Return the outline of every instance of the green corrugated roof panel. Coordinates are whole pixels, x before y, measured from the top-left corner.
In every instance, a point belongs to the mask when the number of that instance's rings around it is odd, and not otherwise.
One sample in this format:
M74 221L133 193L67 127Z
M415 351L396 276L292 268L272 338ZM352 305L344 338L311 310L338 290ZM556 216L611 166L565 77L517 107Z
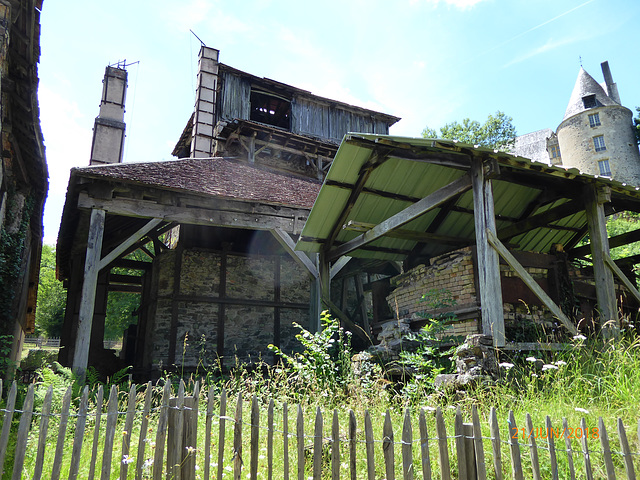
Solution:
M464 175L465 170L422 161L415 156L425 155L465 162L472 156L491 157L497 160L501 167L538 176L540 185L524 185L497 177L492 181L497 230L510 226L515 219L521 219L545 192L544 175L569 182L576 177L586 182L602 183L639 200L638 189L610 180L582 174L574 169L566 169L538 163L489 149L445 140L401 137L367 134L347 134L336 155L296 247L300 250L319 252L321 245L308 239L326 240L330 235L349 199L350 190L343 186L353 186L358 181L359 173L376 148L393 147L395 156L389 158L371 174L365 184L365 189L358 197L345 222L353 221L368 224L377 224L401 211L415 201L424 197ZM404 225L402 229L424 234L431 227L431 233L468 240L471 245L475 240L472 191L467 191L456 200L455 207L436 228L431 224L441 210L436 208ZM548 252L553 243L567 243L586 223L585 212L579 212L552 223L573 230L548 228L544 226L509 239L507 243L519 250L541 252ZM349 254L356 257L401 260L404 255L387 251L411 251L417 245L416 241L385 236L367 245L387 250L383 252L361 248ZM435 255L452 250L458 246L421 242L421 255ZM335 239L337 244L356 238L361 232L342 228ZM563 199L548 203L543 202L527 216L534 216L570 200ZM365 190L385 192L385 196L369 193Z

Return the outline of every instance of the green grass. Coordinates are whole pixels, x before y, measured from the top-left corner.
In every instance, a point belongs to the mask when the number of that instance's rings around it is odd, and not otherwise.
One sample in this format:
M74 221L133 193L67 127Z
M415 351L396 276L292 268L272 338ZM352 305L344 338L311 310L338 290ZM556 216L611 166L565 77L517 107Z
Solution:
M213 476L217 470L217 450L219 422L219 393L224 386L229 395L226 417L234 417L238 396L243 397L243 476L248 473L250 453L251 400L254 394L258 400L260 419L259 471L264 472L267 464L266 427L269 400L274 399L274 478L283 478L283 404L289 404L288 427L290 435L295 435L298 405L304 412L305 447L311 452L316 410L321 409L324 421L323 438L331 437L331 421L334 410L338 413L341 441L341 477L347 479L348 449L347 443L349 410L353 410L357 421L357 458L358 478L366 478L365 448L363 423L365 411L370 412L375 438L376 478L385 478L381 441L384 415L389 411L394 429L395 477L401 478L401 429L406 408L410 408L414 440L412 448L415 472L421 472L418 418L421 407L426 409L432 467L437 471L437 447L434 409L439 406L444 414L448 435L453 437L455 409L459 407L466 422L470 422L472 406L476 406L480 414L483 436L490 437L489 416L491 406L496 409L503 442L508 440L508 413L513 410L517 428L524 428L527 413L531 415L534 428L544 428L546 415L550 417L553 427L560 428L565 417L569 428L580 428L582 417L591 432L602 416L614 452L620 451L616 422L620 417L625 425L632 452L640 452L637 436L640 398L640 341L628 338L606 344L597 340L586 342L579 340L564 352L538 354L545 365L554 365L543 370L525 359L529 354L512 354L499 360L515 364L496 385L480 387L463 395L446 396L434 393L429 384L417 385L423 391L408 397L382 377L382 370L374 368L358 375L342 364L339 369L332 369L332 358L343 359L345 352L325 356L313 349L313 356L297 357L295 367L267 367L249 370L241 367L229 378L206 377L199 391L200 401L196 455L200 478L208 461ZM204 459L205 415L210 390L213 394L212 441L212 458ZM225 478L232 478L234 422L227 419L224 468ZM120 447L124 433L124 414L117 425L111 478L118 478L122 457ZM80 478L87 475L95 421L90 417L85 434ZM599 439L590 439L589 444L595 479L605 476ZM45 472L52 470L58 418L53 417L49 428ZM32 472L40 417L34 421L28 447L26 472ZM130 457L136 457L142 415L137 411L133 429L125 434L131 439ZM153 456L158 410L151 413L145 460ZM543 478L550 478L549 464L546 439L537 439ZM584 463L579 439L573 439L572 445L577 476L584 479ZM567 478L568 466L561 437L555 441L561 478ZM289 437L290 478L296 478L297 458L295 436ZM67 432L62 473L64 479L69 466L73 433L72 426ZM504 478L510 478L511 467L508 444L502 443L502 458ZM531 477L529 447L521 445L525 477ZM622 457L614 453L614 461L619 478L625 478ZM484 442L486 464L491 472L493 463L490 442ZM457 470L454 441L449 439L449 453L452 469ZM119 397L119 412L126 411L127 388L123 387ZM154 406L158 407L161 391L160 387L154 387ZM311 476L311 456L306 458L305 478ZM330 457L326 457L323 476L329 478ZM138 410L142 409L144 386L138 393ZM329 348L347 349L348 342L337 346L327 343ZM135 462L130 465L128 478L132 478ZM99 453L97 469L99 473L102 457ZM518 442L523 443L521 429Z

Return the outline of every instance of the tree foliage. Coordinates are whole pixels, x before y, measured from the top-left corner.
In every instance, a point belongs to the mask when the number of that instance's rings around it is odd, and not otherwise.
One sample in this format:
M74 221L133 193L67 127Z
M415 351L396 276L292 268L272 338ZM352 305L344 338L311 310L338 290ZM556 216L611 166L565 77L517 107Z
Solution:
M640 144L640 107L636 107L636 111L638 115L638 116L633 119L633 123L634 131L636 137L636 141Z
M43 245L41 259L36 312L36 333L50 337L59 337L61 333L65 313L66 299L66 290L60 281L56 277L56 260L55 247L48 245Z
M448 123L441 127L439 133L433 129L426 126L422 133L423 137L428 138L439 138L455 140L465 143L493 148L502 151L508 151L513 147L516 135L516 129L512 122L513 118L498 110L495 115L489 115L483 124L477 121L466 118L460 123L456 121Z

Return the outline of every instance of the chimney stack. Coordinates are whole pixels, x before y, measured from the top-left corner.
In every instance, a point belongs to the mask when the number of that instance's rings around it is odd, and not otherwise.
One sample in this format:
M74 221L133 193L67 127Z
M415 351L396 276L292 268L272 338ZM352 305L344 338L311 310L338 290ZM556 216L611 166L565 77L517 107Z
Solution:
M216 114L215 110L216 106L216 92L218 76L218 66L219 50L207 47L203 45L200 50L199 57L195 109L193 123L190 157L195 158L207 158L214 156L215 148L214 129Z
M127 82L127 71L123 68L108 66L105 70L105 74L103 82L103 89L99 115L95 119L90 161L90 165L96 165L122 163L123 149L125 133L124 111Z
M612 75L607 61L601 63L601 66L605 82L607 93L609 97L617 103L621 105L621 103L616 83L613 82Z

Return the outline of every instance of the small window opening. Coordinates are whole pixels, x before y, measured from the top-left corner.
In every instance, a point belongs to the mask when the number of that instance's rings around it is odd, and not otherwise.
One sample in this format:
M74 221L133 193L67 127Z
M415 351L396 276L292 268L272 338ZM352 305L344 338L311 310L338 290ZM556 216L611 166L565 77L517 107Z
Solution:
M600 126L601 124L599 117L599 113L594 113L596 114L591 114L589 115L589 119L590 127L594 128L592 127Z
M600 175L605 176L611 176L611 172L608 158L604 160L602 160L598 161L599 171L600 171Z
M597 106L596 103L596 94L592 94L582 97L583 103L585 109L594 108Z
M593 139L595 150L596 152L605 151L606 149L605 141L604 140L604 136L597 136L593 138Z
M550 148L550 153L551 159L556 159L561 157L559 146L555 145L551 145Z
M252 90L250 97L250 120L290 130L291 102L284 98L268 92Z

